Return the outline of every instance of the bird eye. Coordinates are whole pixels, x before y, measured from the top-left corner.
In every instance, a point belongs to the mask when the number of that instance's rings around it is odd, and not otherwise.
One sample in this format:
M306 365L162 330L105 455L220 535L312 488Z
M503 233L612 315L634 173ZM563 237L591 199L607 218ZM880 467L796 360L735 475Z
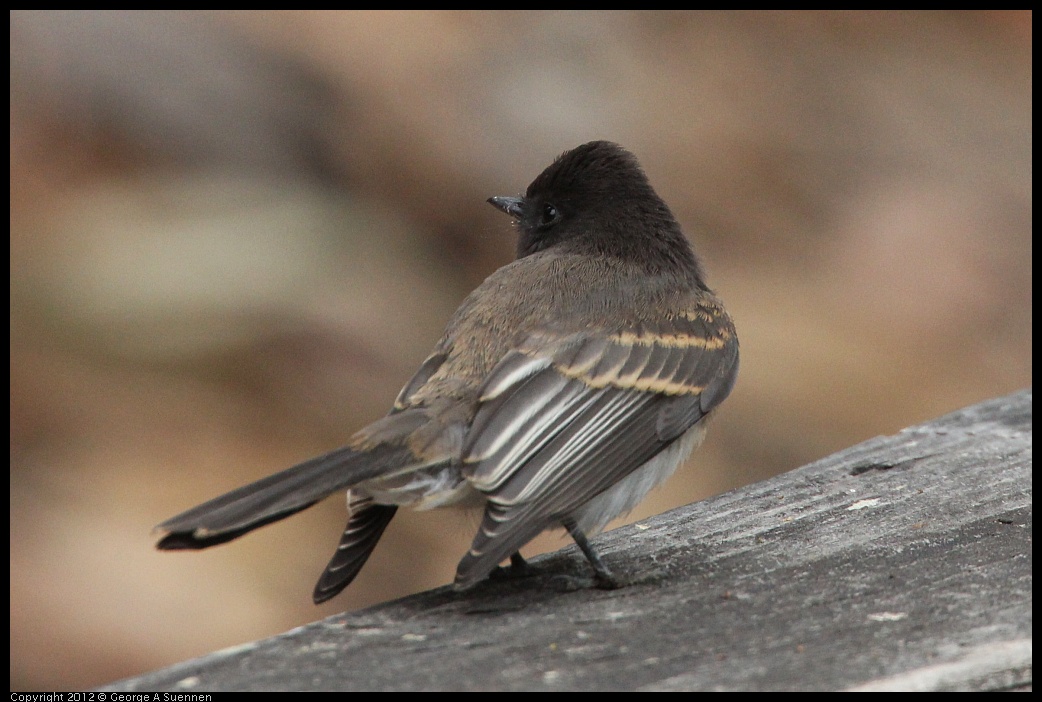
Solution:
M544 227L548 227L556 223L560 216L558 209L553 205L549 203L543 205L540 226Z

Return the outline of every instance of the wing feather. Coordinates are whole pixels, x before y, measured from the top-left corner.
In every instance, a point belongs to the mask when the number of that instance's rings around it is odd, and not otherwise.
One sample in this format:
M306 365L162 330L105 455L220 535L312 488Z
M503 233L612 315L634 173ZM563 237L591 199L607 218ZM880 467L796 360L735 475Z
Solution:
M484 393L462 451L464 474L476 489L486 493L489 500L482 526L457 572L457 585L473 583L542 530L554 526L592 498L627 477L705 417L730 392L737 369L737 343L732 324L723 309L704 300L689 310L655 326L648 324L614 332L590 330L564 338L547 333L533 335L493 371L486 385L496 392Z

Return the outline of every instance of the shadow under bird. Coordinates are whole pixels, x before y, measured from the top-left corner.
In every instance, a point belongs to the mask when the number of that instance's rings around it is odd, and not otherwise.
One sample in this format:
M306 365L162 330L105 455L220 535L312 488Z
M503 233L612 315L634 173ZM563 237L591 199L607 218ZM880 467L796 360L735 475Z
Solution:
M585 538L637 505L649 491L670 476L701 440L708 417L731 392L738 370L739 348L734 326L720 300L707 288L702 267L671 211L654 190L634 156L616 144L596 140L563 153L531 183L523 197L492 197L488 202L516 220L519 236L516 260L494 272L459 306L437 346L397 397L389 414L354 434L346 446L220 496L160 524L159 549L200 549L220 544L302 510L333 493L348 489L349 520L335 552L313 591L316 604L335 596L356 577L400 505L421 509L474 505L485 508L479 530L458 566L454 585L463 589L481 581L509 557L512 571L525 568L518 550L544 530L564 527L582 548L600 585L614 587L614 578Z

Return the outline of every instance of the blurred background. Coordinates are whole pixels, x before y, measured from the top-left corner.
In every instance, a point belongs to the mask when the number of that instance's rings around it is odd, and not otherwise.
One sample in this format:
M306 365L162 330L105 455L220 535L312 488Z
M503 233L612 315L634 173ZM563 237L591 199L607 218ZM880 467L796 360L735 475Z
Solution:
M400 513L361 575L343 595L316 609L310 593L344 526L340 497L226 546L200 553L156 553L151 527L187 507L339 445L364 424L383 415L468 291L514 255L514 230L485 198L519 193L558 153L592 139L612 139L633 151L692 239L739 329L743 363L737 387L689 465L629 517L631 521L799 466L841 448L1031 384L1031 15L1028 11L743 13L143 12L11 11L11 688L41 690L90 687L450 581L477 519L456 512ZM571 543L552 533L525 550L528 556Z

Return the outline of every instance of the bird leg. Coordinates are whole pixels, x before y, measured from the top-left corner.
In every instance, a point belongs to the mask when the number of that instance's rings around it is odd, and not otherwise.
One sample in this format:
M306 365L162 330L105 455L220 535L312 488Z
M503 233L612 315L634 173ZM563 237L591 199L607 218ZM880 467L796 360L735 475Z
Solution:
M526 577L532 575L532 570L528 563L518 551L510 556L510 565L507 567L499 566L489 574L490 579L501 579Z
M574 520L569 519L562 521L563 525L588 560L595 573L596 587L603 589L616 589L621 586L589 542L586 536L578 527Z

